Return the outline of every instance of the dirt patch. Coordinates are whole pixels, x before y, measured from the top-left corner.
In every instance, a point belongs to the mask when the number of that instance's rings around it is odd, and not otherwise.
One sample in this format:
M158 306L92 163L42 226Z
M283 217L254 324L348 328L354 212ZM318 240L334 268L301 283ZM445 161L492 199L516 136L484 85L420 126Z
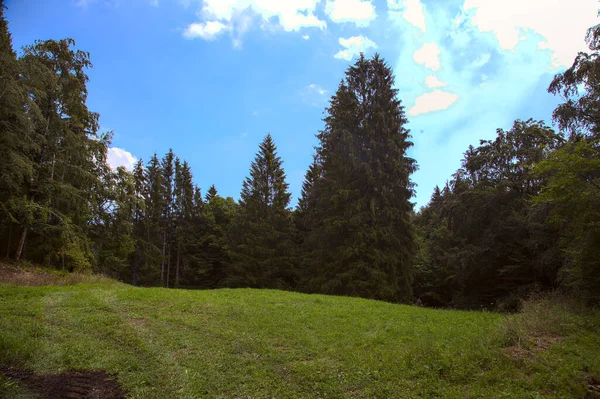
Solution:
M68 285L88 283L99 283L105 281L109 280L103 276L81 273L63 273L56 271L51 272L38 267L28 266L27 267L15 266L0 262L0 286L3 284L12 284L22 286Z
M56 374L41 374L9 368L0 367L0 373L2 373L11 380L18 381L31 391L38 395L42 399L125 399L126 397L124 392L119 385L115 377L103 371L67 372Z
M542 352L547 350L551 347L561 342L565 338L557 336L541 335L536 335L524 345L506 347L502 350L505 354L516 359L523 359L529 357L535 357L536 353Z
M589 378L588 381L588 390L587 394L586 399L596 399L600 398L600 382L593 378Z

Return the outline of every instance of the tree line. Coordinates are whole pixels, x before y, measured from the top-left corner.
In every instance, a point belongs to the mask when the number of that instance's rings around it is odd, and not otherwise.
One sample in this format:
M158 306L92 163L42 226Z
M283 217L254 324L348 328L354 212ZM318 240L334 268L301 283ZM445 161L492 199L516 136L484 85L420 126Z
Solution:
M362 55L350 65L325 111L324 124L295 209L290 208L291 195L273 137L269 133L260 144L238 199L221 197L213 184L204 195L195 184L189 164L172 152L138 161L131 172L121 167L113 171L105 161L112 134L99 132L98 115L86 106L90 54L76 49L73 39L38 41L16 54L0 2L0 238L6 258L23 259L65 270L93 270L135 285L198 288L237 287L271 288L363 297L398 302L418 302L433 306L514 308L520 299L534 291L565 288L593 303L600 299L600 120L599 27L590 28L587 38L591 53L580 53L571 68L555 77L548 90L565 98L553 114L559 132L540 121L516 121L510 131L498 130L496 138L467 149L461 166L443 188L436 187L428 205L416 212L411 201L416 187L410 178L418 164L406 154L412 144L404 108L395 87L393 71L378 54L369 59Z

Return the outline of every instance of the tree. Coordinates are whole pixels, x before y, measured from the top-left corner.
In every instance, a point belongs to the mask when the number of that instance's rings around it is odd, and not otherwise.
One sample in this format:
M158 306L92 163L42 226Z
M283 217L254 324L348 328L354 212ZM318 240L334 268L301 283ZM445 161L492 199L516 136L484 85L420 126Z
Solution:
M588 29L586 40L591 53L580 52L571 67L555 77L547 90L551 93L562 96L565 101L554 110L553 117L561 129L570 133L569 140L536 167L536 176L545 178L547 183L541 193L534 200L538 206L552 209L551 223L560 229L560 247L566 255L567 263L561 274L563 283L577 290L577 293L591 302L600 303L600 295L597 289L600 279L600 203L600 24Z
M600 53L600 24L588 29L586 40L591 53L580 52L571 67L564 72L555 76L548 89L549 92L555 95L560 95L566 100L553 111L553 118L558 124L560 129L576 135L591 135L597 138L600 134L600 104L598 100L600 96Z
M547 208L533 208L530 200L540 192L546 180L532 172L534 167L545 160L564 139L540 121L515 121L511 131L498 130L495 140L482 140L478 147L469 146L460 168L444 189L435 191L428 206L421 210L415 219L425 254L418 261L415 293L423 303L433 305L450 305L469 308L488 307L499 303L508 309L517 305L517 300L534 289L548 289L554 287L562 259L556 244L558 238L556 229L546 223L549 213Z
M296 269L294 263L293 224L288 206L290 198L281 159L277 156L275 143L269 133L259 146L259 151L251 165L250 174L243 183L238 213L230 231L232 264L227 278L229 285L268 288L293 288L296 284Z
M213 185L211 185L205 197L205 201L208 203L214 198L218 195L218 193L216 187Z
M9 257L16 248L14 237L18 224L24 225L31 216L32 205L27 196L25 185L33 176L33 162L32 153L36 151L36 144L33 139L34 127L34 121L40 117L36 104L30 99L26 82L21 75L25 65L17 57L12 47L12 40L4 14L4 5L0 0L0 176L0 222L7 230L0 236L6 244L6 256Z
M404 127L407 122L394 82L392 71L378 55L368 60L362 54L358 61L347 70L345 80L341 82L326 111L325 128L318 136L319 140L316 157L320 173L310 189L315 192L313 222L303 248L307 254L303 269L308 278L307 288L312 291L397 301L408 301L412 296L412 262L414 247L411 221L413 186L409 176L416 168L416 162L405 154L411 145L409 131Z
M162 192L163 196L162 201L162 213L161 217L162 237L162 251L161 274L161 285L169 286L171 251L171 244L173 225L172 215L174 206L173 199L174 167L174 162L175 158L172 148L163 158L161 162L162 180L163 187Z
M31 155L33 160L32 177L24 183L23 188L29 211L25 217L19 221L21 231L15 258L21 258L27 241L36 249L30 255L35 260L53 264L59 263L70 268L89 268L93 262L88 235L89 222L94 218L94 209L89 205L96 203L94 199L98 192L106 167L106 153L111 134L98 135L98 115L88 110L86 103L88 77L85 70L92 66L87 52L71 49L76 44L71 38L59 41L40 41L23 49L23 66L22 79L27 83L29 100L40 110L40 119L34 119L33 141L37 144Z

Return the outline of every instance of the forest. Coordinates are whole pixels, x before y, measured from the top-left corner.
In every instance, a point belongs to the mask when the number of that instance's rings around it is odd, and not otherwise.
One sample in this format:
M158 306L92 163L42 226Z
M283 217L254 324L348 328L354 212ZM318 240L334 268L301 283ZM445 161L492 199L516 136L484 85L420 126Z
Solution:
M443 186L435 188L427 205L417 210L411 201L416 188L410 176L419 166L407 153L412 145L406 113L391 67L377 54L370 58L362 55L348 67L327 108L311 164L307 170L297 206L293 209L283 161L277 154L276 133L265 135L241 188L239 200L218 195L218 183L206 188L196 187L190 165L171 151L139 160L131 172L121 167L114 170L106 163L112 134L99 131L99 115L88 108L86 101L91 54L77 48L73 39L39 41L15 51L0 1L0 256L69 271L93 271L136 286L209 289L224 287L264 288L359 297L450 308L516 310L520 300L535 293L560 290L597 305L600 299L600 24L589 29L586 39L590 52L578 54L571 67L555 76L547 90L562 99L549 121L517 120L509 130L497 129L495 138L466 148L460 167Z

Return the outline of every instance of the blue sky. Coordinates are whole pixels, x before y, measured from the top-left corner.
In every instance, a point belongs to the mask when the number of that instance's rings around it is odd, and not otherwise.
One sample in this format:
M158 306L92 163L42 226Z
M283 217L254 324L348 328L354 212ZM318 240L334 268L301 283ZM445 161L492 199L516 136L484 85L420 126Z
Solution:
M75 38L77 47L90 52L94 67L90 72L88 107L101 114L101 129L116 132L109 156L112 165L131 165L138 157L147 160L155 151L161 156L170 149L191 164L195 181L204 191L214 182L221 195L237 198L260 140L270 131L278 145L295 203L316 142L315 134L323 127L323 111L352 59L362 50L369 55L377 50L395 71L398 93L406 108L415 147L409 153L418 161L419 171L412 176L417 185L416 206L426 205L435 184L442 185L457 168L468 145L493 137L497 128L509 129L515 119L539 118L551 123L551 112L559 101L545 91L553 76L571 64L578 51L585 50L585 30L597 22L597 0L240 0L5 0L6 14L16 49L37 39Z

